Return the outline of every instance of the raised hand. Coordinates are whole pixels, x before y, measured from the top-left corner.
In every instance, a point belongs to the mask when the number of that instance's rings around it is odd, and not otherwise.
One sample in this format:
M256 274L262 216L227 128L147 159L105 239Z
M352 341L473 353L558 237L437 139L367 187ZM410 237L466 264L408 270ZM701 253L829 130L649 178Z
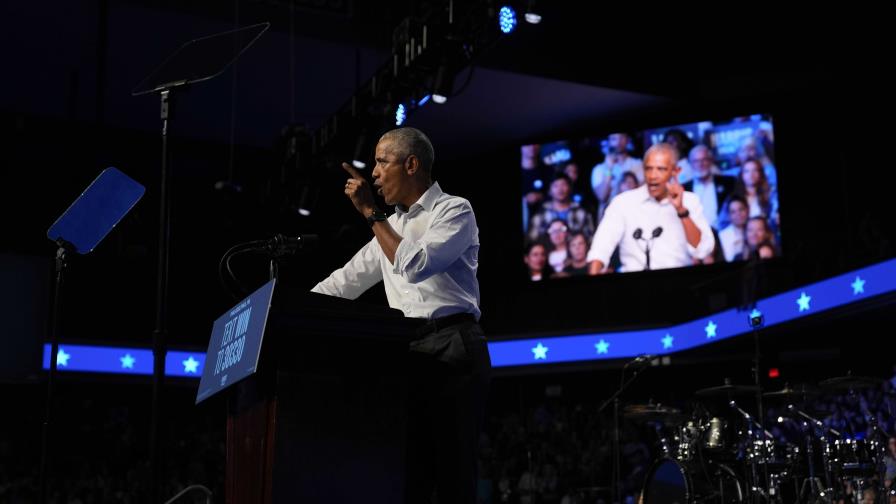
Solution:
M357 210L363 215L368 216L376 207L372 191L369 184L362 174L353 167L347 163L343 162L341 166L350 176L346 183L344 192L350 199Z

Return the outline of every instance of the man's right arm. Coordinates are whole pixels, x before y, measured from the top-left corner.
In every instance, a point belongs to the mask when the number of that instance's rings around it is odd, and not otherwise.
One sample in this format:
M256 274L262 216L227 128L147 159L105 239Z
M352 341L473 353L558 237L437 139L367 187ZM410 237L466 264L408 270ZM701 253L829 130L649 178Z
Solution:
M375 237L363 247L341 268L336 270L310 290L314 292L349 299L355 299L372 286L382 280L381 257L382 252L376 239Z
M620 201L618 197L609 204L604 217L599 224L587 256L589 263L589 274L597 275L606 267L613 252L622 239L625 231L625 225L623 211L620 207Z

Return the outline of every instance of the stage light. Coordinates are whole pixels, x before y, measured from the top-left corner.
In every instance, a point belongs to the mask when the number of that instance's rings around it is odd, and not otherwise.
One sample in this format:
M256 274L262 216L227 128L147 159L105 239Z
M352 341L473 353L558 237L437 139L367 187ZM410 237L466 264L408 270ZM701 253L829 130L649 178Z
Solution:
M422 98L421 98L417 104L418 107L421 106L425 105L430 99L431 97L431 95L426 95Z
M352 159L352 165L356 168L361 169L365 169L367 165L365 160L371 148L368 144L369 136L369 132L367 128L362 128L359 133L356 141Z
M507 34L511 33L515 28L517 24L517 18L515 10L509 6L503 6L499 11L498 21L501 32Z
M530 0L528 3L527 9L524 15L524 19L531 24L539 24L542 19L542 15L538 14L535 6L535 0Z
M435 75L433 87L433 101L437 104L443 104L447 102L448 97L452 95L453 81L453 76L449 70L447 61L443 61L438 68Z
M302 216L307 217L311 215L313 207L315 203L315 194L316 192L313 187L306 185L301 190L301 191L298 203L295 208L298 214Z
M406 110L404 104L399 104L396 110L395 119L395 126L402 126L406 119Z

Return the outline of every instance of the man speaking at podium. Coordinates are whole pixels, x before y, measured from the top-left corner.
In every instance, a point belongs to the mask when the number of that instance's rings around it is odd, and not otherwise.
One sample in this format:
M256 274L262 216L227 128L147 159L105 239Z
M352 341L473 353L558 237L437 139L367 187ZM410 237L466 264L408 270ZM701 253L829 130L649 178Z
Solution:
M595 234L587 258L590 264L589 274L596 275L604 272L615 249L618 245L621 265L620 271L624 272L690 266L704 259L713 251L715 240L699 199L694 193L685 191L678 181L678 176L681 170L678 164L678 152L671 144L659 143L648 148L643 158L644 184L637 188L620 194L611 201ZM651 251L654 259L651 265Z
M343 266L313 288L314 292L353 300L376 283L383 281L390 307L402 310L406 317L419 318L421 324L410 346L410 374L408 416L408 443L406 465L406 500L408 504L430 503L434 493L439 503L475 503L478 438L483 419L490 373L490 360L484 335L479 325L478 229L472 207L466 199L446 194L431 180L434 150L428 137L417 129L405 127L389 131L381 137L376 147L372 184L388 205L395 205L396 212L388 217L375 203L370 185L360 173L346 163L341 164L349 175L344 191L356 208L367 220L375 236Z

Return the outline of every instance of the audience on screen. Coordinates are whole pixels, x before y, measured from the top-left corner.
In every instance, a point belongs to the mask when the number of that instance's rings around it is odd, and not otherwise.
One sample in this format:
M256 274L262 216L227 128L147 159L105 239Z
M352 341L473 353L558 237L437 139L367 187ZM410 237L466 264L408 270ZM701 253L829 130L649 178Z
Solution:
M557 219L564 221L569 231L581 231L590 236L594 231L594 222L591 215L578 203L572 200L572 187L570 179L563 173L554 176L551 182L549 191L550 199L543 204L540 211L533 215L529 227L529 240L538 240L543 239L547 236L548 224Z
M570 242L581 231L589 244L600 225L609 204L619 194L638 188L644 183L643 162L638 155L661 138L685 157L679 160L679 180L687 191L697 195L716 241L712 254L693 262L699 264L739 261L753 253L762 258L780 255L778 247L780 240L776 169L774 164L771 122L752 117L737 118L728 123L715 123L726 133L725 127L740 122L749 123L753 129L750 135L721 143L713 134L713 123L705 122L651 132L642 139L626 133L613 133L602 144L591 139L574 142L555 142L551 144L524 146L522 153L524 188L523 219L527 240L543 242L554 277L569 276L563 273L571 257ZM747 217L764 217L763 241L751 250L747 243L746 228ZM567 246L560 243L560 233L550 233L548 229L556 219L566 223ZM588 177L582 177L580 165L597 161Z

